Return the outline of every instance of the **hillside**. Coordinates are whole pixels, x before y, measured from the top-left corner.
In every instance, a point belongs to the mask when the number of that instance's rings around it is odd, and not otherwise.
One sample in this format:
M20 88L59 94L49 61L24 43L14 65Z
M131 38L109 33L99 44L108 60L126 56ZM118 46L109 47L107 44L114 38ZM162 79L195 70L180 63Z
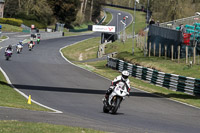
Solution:
M152 13L152 18L156 19L154 20L159 20L160 22L164 22L178 19L195 15L195 12L199 12L200 10L200 2L199 0L147 0L139 0L140 2L141 3L137 4L137 8L141 8L141 6L144 6L145 9L147 9L148 1L149 1L149 9ZM111 4L124 6L129 7L134 7L134 1L136 0L122 0L124 1L118 0L106 0L106 3Z

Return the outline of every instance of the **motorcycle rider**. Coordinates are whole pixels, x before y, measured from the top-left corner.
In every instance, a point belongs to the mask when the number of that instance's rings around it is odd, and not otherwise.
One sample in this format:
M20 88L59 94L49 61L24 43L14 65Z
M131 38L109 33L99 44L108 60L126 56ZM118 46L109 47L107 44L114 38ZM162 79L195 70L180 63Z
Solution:
M18 41L20 42L16 45L16 49L18 45L21 45L23 49L23 42L22 41Z
M12 50L12 45L9 45L5 50L5 56L7 52L7 51L11 51L11 55L12 55L13 49Z
M129 75L129 72L127 70L123 70L125 71L122 71L121 75L117 76L111 83L110 87L109 88L106 92L105 96L105 100L108 101L109 96L112 92L116 85L120 82L124 82L126 86L128 92L130 92L130 80L128 79Z
M22 41L18 41L20 42L16 45L20 45L23 46L23 42Z
M35 44L35 42L31 40L28 44L29 46L29 44L33 44L33 48Z

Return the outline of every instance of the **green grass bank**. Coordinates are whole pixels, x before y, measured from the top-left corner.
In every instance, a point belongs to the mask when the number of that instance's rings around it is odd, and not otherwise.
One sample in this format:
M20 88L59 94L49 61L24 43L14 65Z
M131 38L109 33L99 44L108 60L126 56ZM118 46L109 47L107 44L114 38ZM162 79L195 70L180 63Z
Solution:
M43 123L34 123L28 122L10 121L0 121L0 133L105 133L101 131L91 130L93 129L88 129L77 127L70 127L62 125L55 125Z

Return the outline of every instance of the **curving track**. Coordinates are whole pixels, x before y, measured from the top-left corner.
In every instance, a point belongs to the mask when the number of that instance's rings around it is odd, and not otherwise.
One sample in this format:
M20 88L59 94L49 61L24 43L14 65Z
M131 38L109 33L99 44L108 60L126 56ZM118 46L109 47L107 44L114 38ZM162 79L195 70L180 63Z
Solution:
M56 114L41 112L22 110L16 109L0 108L0 119L14 119L26 121L47 122L57 124L77 126L88 127L96 129L114 132L129 132L133 133L142 132L140 133L149 132L155 133L156 132L181 133L196 133L200 131L200 110L195 108L166 99L133 89L132 91L134 96L126 99L122 104L117 115L105 114L102 111L102 102L101 100L106 90L110 84L110 81L106 79L87 71L75 66L64 60L59 52L60 48L89 38L99 36L98 32L94 34L62 38L57 39L45 40L35 47L33 51L28 51L27 47L24 48L22 54L18 55L14 54L10 61L5 61L2 51L0 58L0 66L7 74L14 86L27 95L31 95L34 100L40 103L63 112L62 114ZM116 22L116 15L117 11L112 10L108 9L113 14L113 21L109 24L113 26ZM131 19L127 21L130 23Z

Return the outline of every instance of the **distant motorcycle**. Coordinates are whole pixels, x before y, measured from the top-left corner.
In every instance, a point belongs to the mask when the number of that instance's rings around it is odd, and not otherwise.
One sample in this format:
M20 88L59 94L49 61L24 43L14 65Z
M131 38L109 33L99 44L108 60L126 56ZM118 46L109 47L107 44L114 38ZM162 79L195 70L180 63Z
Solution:
M40 39L37 39L37 44L41 43L40 42Z
M23 48L23 46L21 45L17 45L16 49L17 51L17 53L21 53L21 52Z
M125 97L130 94L129 93L127 90L126 86L124 82L119 82L115 87L113 91L109 96L108 100L104 99L103 102L103 111L104 113L108 113L110 110L112 114L115 114L120 106L120 105L123 99L124 101L125 99Z
M9 60L10 57L11 59L12 51L8 50L5 52L5 56L6 60Z
M30 52L33 48L33 44L31 43L29 44L28 45L29 50Z

